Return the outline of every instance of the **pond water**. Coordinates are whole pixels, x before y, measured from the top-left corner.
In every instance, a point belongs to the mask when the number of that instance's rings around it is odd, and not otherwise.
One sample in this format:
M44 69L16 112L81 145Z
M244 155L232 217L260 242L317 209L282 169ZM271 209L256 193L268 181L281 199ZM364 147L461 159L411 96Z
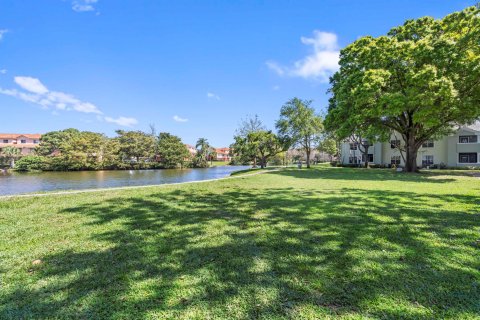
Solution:
M232 172L249 168L248 166L220 166L202 169L175 169L153 170L98 171L64 172L16 173L0 174L0 195L9 195L58 190L73 190L130 186L151 185L196 181L207 180L229 176Z

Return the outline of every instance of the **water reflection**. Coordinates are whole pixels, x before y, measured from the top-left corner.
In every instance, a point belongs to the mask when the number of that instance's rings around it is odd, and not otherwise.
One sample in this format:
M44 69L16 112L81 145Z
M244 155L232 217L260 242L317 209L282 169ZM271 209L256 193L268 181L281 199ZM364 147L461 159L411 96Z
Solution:
M0 174L0 195L7 195L47 191L58 190L73 190L99 188L161 184L205 180L219 178L229 176L232 172L248 168L245 166L222 166L203 169L184 169L180 170L176 169L158 170L102 171L60 172L20 173L12 173Z

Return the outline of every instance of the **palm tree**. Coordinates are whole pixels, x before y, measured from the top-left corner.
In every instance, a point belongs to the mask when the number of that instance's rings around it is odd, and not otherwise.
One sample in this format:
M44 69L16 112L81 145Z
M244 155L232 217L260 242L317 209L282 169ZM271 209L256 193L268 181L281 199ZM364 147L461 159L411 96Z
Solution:
M21 153L19 149L11 146L6 146L8 147L3 148L2 154L10 161L10 167L13 168L14 168L15 164L15 159L20 156Z
M205 166L208 167L208 160L209 150L211 147L208 142L209 141L205 138L199 138L196 143L197 155L199 161L198 161L200 166L203 167Z

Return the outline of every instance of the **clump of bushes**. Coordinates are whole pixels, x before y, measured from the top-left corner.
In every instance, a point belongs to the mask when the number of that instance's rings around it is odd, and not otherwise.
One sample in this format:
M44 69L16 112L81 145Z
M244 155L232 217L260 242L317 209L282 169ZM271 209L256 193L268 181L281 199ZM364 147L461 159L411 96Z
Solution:
M17 171L37 171L48 170L50 166L48 159L45 157L34 155L31 155L23 157L16 162L15 169Z

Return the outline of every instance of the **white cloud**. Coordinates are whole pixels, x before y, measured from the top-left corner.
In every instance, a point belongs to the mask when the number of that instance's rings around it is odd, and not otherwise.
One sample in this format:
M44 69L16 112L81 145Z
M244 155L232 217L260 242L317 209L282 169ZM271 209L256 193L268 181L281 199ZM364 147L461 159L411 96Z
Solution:
M17 76L13 78L15 82L22 90L14 89L4 89L0 87L0 94L11 96L26 102L33 103L39 105L44 109L53 109L53 114L57 114L57 111L76 111L81 113L96 114L98 121L105 121L123 126L133 126L139 122L134 118L122 117L117 118L103 117L103 114L95 104L83 101L70 94L58 91L50 91L39 79L26 76Z
M271 70L281 76L285 75L295 77L300 77L308 79L314 79L319 80L322 82L328 82L329 78L334 72L338 70L339 53L339 48L336 34L332 33L315 30L312 38L301 37L301 41L302 43L313 47L313 52L309 55L302 59L294 62L293 66L289 67L282 66L273 61L267 61L266 64Z
M279 66L276 62L271 61L267 61L266 64L268 68L269 68L276 73L281 76L283 76L284 75L286 71L284 67Z
M9 30L5 29L0 29L0 40L2 40L5 33L9 32Z
M0 93L18 98L24 101L34 103L46 108L54 108L60 110L72 110L84 113L91 113L102 114L102 112L92 103L82 101L69 94L57 91L51 91L36 78L25 76L16 76L14 79L15 83L26 91L20 91L16 89L4 89L0 88Z
M275 91L278 91L280 88L280 86L276 85L271 88Z
M48 93L48 89L36 78L20 76L16 76L18 77L14 77L14 81L22 88L30 92L42 95Z
M173 115L173 120L177 122L187 122L188 120L189 119L178 117L180 116L176 115L174 117Z
M130 127L137 124L138 122L135 118L125 117L121 116L117 118L106 117L104 118L106 122L113 123L114 123L121 126Z
M0 74L6 74L7 72L7 70L5 69L0 69Z
M216 94L211 92L207 92L207 97L211 99L220 100L220 97Z
M94 4L97 3L97 0L76 0L72 1L72 9L77 12L82 12L95 11L95 9Z

